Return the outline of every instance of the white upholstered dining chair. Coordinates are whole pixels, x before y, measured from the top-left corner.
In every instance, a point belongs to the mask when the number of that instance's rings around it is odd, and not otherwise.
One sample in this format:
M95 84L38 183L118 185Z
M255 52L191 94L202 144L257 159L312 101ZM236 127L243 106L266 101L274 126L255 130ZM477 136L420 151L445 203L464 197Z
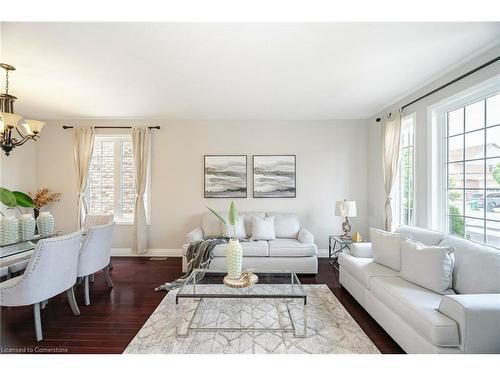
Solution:
M96 215L92 215L88 214L90 215L86 215L82 226L84 230L89 230L90 228L95 226L99 226L113 222L114 218L114 214Z
M113 286L109 271L109 267L111 252L111 247L114 222L98 226L93 226L88 229L86 237L80 251L77 277L83 277L84 287L85 305L90 305L90 295L89 286L90 276L99 271L103 270L107 284L111 289Z
M37 244L26 269L22 275L0 283L0 306L24 306L33 305L36 338L38 342L43 339L40 311L41 306L46 300L66 291L69 302L74 315L80 314L75 298L73 289L77 276L79 253L82 237L82 230L68 235L40 240Z
M97 226L99 226L113 222L114 218L114 214L103 214L99 215L95 214L94 215L88 214L87 216L86 214L84 221L81 228L87 231L92 227ZM94 282L94 275L90 275L90 281ZM113 269L113 266L111 262L109 264L109 270Z

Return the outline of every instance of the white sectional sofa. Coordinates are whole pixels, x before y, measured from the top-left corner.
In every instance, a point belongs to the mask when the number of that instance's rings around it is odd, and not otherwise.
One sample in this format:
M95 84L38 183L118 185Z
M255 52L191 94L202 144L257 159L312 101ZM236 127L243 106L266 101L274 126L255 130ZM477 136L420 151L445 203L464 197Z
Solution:
M243 251L243 269L253 269L257 271L280 271L284 270L302 274L317 274L318 268L318 249L310 232L300 226L299 218L296 214L263 212L241 212L244 216L245 230L248 238L252 234L252 216L259 217L274 216L276 239L267 241L240 241ZM195 229L186 235L185 243L182 248L183 252L183 271L186 271L186 260L185 255L190 243L202 239L222 236L222 226L220 222L213 214L208 212L202 215L201 222L201 227ZM228 244L220 244L215 247L213 252L214 258L211 262L210 269L225 271L226 267L225 251Z
M397 271L377 263L373 260L371 243L359 243L352 246L350 254L341 254L339 261L340 265L340 282L349 292L391 336L407 353L500 353L500 250L461 238L415 227L401 226L395 232L407 235L416 241L428 246L455 247L452 281L453 288L448 295L439 294L412 283L402 278Z

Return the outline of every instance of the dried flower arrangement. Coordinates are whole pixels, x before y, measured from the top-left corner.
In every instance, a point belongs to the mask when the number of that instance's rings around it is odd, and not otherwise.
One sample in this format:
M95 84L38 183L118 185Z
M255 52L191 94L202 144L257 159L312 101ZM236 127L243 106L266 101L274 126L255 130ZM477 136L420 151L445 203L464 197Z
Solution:
M47 205L55 202L59 202L61 193L53 192L52 192L47 188L41 188L43 189L39 189L36 193L32 194L33 193L28 193L31 197L33 201L33 206L38 210Z

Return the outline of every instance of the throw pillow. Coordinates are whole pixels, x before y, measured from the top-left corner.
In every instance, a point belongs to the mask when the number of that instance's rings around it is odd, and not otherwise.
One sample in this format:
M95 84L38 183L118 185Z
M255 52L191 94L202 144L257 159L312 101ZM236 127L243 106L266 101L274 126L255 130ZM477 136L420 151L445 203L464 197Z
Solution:
M223 237L232 238L235 236L238 238L246 238L247 236L245 229L244 222L244 215L239 215L236 223L234 226L228 223L228 215L224 215L224 219L225 219L227 224L222 224L223 236ZM235 232L235 228L236 230L236 235Z
M454 257L455 247L426 246L415 241L407 240L401 244L401 268L400 277L425 288L441 294L447 294L454 293L450 290L452 287L452 278L454 262Z
M262 218L258 217L252 217L252 240L273 240L277 237L275 235L274 216Z
M373 257L374 261L385 266L400 272L401 266L401 243L407 240L409 236L402 234L397 234L376 229L370 227L370 235L372 246Z

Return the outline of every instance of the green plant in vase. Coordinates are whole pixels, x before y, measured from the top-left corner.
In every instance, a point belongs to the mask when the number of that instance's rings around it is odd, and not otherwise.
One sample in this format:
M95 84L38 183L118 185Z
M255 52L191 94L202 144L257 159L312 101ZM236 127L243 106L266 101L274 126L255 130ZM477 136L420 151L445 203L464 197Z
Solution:
M17 208L21 215L19 220L13 217L4 218L0 224L0 243L4 244L16 242L19 239L23 240L33 238L35 231L35 221L30 214L24 214L19 207L28 208L33 207L33 201L27 194L17 191L11 191L3 187L0 187L0 202L9 209ZM4 213L0 211L0 214L5 217Z
M17 208L22 215L22 212L19 207L28 208L33 208L33 201L30 196L22 192L18 191L11 191L3 187L0 187L0 202L6 206L10 209ZM3 212L0 212L4 217Z
M226 260L228 276L231 279L238 279L241 277L242 263L242 248L238 238L236 234L236 226L238 222L238 212L235 205L232 200L229 210L228 215L228 220L226 221L224 217L223 217L213 209L209 207L207 207L221 222L221 223L228 228L227 232L231 231L233 235L230 239L226 251ZM228 227L229 224L232 227Z

